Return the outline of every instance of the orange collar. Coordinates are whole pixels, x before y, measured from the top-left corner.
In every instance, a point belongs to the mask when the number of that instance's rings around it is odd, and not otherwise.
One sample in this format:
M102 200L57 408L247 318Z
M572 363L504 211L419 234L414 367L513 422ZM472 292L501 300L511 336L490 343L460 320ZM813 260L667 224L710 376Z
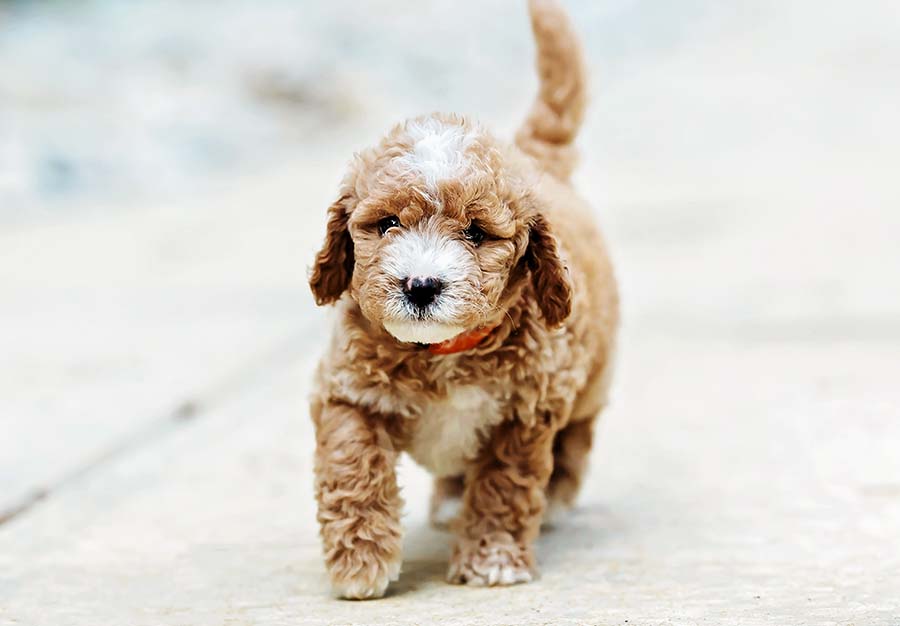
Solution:
M469 350L475 347L480 343L500 325L477 328L469 331L465 331L454 337L439 343L429 345L428 347L430 354L441 355L449 355Z

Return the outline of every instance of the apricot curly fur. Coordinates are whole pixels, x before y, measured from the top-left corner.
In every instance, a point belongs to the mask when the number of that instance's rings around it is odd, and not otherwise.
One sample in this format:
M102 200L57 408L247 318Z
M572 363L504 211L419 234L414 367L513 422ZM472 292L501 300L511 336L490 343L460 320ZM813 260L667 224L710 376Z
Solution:
M318 305L330 304L339 298L348 287L354 266L353 242L347 230L347 204L351 197L348 193L335 201L330 207L325 244L317 255L309 280L309 284Z
M376 145L359 153L352 161L338 198L330 208L326 238L309 277L311 288L319 304L335 303L337 316L330 342L317 370L311 410L316 429L316 493L326 566L336 593L349 598L378 598L399 573L401 561L401 500L395 474L396 458L405 451L437 476L433 512L449 497L462 500L459 515L450 525L456 538L447 577L450 582L487 585L525 583L537 574L533 547L547 508L571 507L586 468L594 419L606 403L618 317L618 296L612 268L590 207L566 182L575 160L572 143L583 115L585 81L579 45L556 0L531 0L530 7L536 40L541 84L536 103L513 143L499 140L478 124L459 115L433 114L399 123ZM385 326L400 319L414 325L425 319L441 328L494 329L476 348L452 354L432 354L426 345L398 340ZM415 317L403 302L402 275L411 255L419 255L446 274L443 291L428 312ZM469 241L463 233L474 223L486 233L482 242ZM387 233L376 226L387 215L397 219Z

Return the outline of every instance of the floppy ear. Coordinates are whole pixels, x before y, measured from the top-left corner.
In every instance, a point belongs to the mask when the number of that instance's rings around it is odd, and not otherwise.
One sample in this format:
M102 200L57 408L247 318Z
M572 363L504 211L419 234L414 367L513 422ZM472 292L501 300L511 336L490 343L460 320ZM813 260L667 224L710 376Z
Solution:
M328 208L329 215L324 245L317 255L310 275L309 284L318 305L330 304L338 299L349 286L354 267L353 243L348 230L348 202L351 196L344 194Z
M571 312L572 300L572 289L567 270L559 256L555 239L546 220L540 214L534 218L530 228L528 248L525 255L540 309L544 319L549 327L557 327L565 321Z

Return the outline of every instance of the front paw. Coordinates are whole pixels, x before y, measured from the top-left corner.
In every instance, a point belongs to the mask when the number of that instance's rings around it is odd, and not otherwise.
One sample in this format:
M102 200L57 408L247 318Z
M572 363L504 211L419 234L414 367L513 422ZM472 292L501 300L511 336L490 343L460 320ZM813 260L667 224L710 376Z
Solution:
M534 562L530 551L519 547L507 533L491 533L478 540L462 539L458 540L453 551L447 576L448 582L476 586L510 585L532 581L534 576Z
M339 597L358 600L380 598L384 595L390 582L398 580L401 567L401 557L399 553L393 555L364 544L349 548L342 548L326 559L333 592Z

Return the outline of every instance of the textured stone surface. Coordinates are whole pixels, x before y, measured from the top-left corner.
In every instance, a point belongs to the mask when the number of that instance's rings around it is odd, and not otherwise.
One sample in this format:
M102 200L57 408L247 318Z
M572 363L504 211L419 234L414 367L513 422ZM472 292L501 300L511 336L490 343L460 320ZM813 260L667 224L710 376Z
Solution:
M327 329L327 314L314 308L303 278L348 152L414 105L384 93L351 142L344 134L259 175L163 206L128 209L99 207L74 219L53 219L0 233L0 509L12 511L38 489L48 495L0 526L0 624L61 626L243 624L843 624L900 625L900 343L900 186L897 182L900 97L892 68L900 61L895 2L827 6L798 0L724 8L693 1L678 19L654 21L650 5L621 3L622 14L577 5L588 32L614 34L611 24L631 25L635 36L591 43L597 98L581 144L587 158L577 177L605 225L623 282L624 326L613 405L600 424L590 478L575 512L538 542L542 577L532 584L505 589L467 589L443 583L450 538L426 526L429 477L406 460L400 473L406 505L406 559L400 580L384 600L356 604L330 598L322 566L312 498L312 431L305 406L310 374ZM483 106L497 122L504 103L517 112L530 69L522 63L520 85ZM489 77L472 75L469 84L487 94ZM415 108L436 108L424 86ZM470 27L488 38L491 19Z

